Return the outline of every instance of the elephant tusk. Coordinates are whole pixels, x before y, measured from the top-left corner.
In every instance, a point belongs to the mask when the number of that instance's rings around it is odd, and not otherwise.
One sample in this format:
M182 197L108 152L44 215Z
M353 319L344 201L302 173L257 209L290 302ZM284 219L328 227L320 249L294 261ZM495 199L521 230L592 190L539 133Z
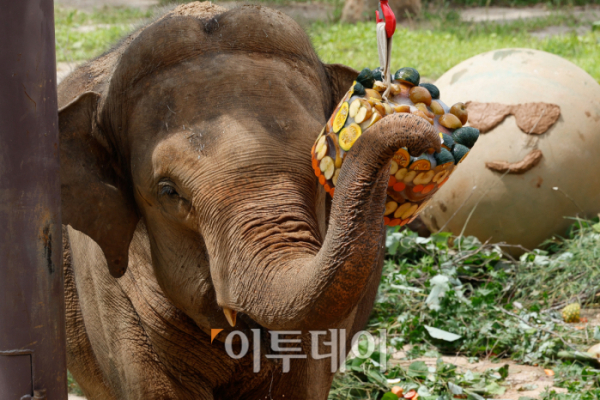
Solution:
M235 327L236 323L236 320L237 312L228 308L223 308L223 311L228 322L231 326L231 327Z

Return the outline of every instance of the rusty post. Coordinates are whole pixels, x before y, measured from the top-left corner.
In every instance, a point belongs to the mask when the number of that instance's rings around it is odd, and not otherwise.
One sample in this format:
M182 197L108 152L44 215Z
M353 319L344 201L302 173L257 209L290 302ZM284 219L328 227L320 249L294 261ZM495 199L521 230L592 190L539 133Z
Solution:
M0 0L0 400L37 399L62 400L67 398L65 347L65 317L62 266L57 102L53 0Z

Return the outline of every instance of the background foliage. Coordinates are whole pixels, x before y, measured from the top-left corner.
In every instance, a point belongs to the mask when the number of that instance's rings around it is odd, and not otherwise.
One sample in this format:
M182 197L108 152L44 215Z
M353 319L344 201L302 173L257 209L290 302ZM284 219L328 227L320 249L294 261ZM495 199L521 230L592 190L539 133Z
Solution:
M600 241L600 224L596 221L577 220L564 238L553 238L536 250L526 253L518 259L511 258L499 245L481 244L475 237L453 237L447 233L436 234L429 238L421 238L411 231L389 230L387 240L388 252L378 296L368 328L375 334L378 329L388 329L388 347L391 351L404 349L406 360L421 357L438 357L443 354L464 355L475 361L481 358L502 359L509 358L524 364L543 365L556 371L556 385L570 390L569 394L544 393L543 399L596 399L599 395L600 364L580 354L600 339L600 332L588 324L576 325L563 323L559 308L570 302L580 302L589 306L596 298L600 286L600 277L597 264ZM387 375L380 374L378 368L379 355L370 358L348 360L348 373L338 375L329 399L380 399L395 384L402 386L405 393L411 389L418 390L422 399L449 399L458 394L475 399L502 395L506 389L503 382L509 372L501 365L482 374L457 372L456 367L439 359L435 368L429 370L420 360L405 368L392 364Z

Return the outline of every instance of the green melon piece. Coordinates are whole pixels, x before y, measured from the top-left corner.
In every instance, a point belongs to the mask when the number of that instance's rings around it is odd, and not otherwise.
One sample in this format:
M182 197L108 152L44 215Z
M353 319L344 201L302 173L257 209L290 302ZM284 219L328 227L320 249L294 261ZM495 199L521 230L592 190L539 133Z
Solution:
M440 92L438 88L434 85L429 83L422 83L418 86L424 87L429 91L432 97L432 99L439 99L440 97Z
M469 150L469 148L463 145L459 144L455 144L455 145L452 152L456 164L460 163L464 157L468 154Z
M365 88L369 88L369 89L373 88L373 87L375 80L371 71L369 68L364 68L360 73L357 78L357 82L362 84Z
M437 163L437 165L442 165L447 163L450 162L454 163L455 161L453 154L448 150L444 148L442 148L440 152L441 153L434 153L434 157Z
M451 135L450 135L446 133L440 132L440 134L442 141L442 146L446 149L450 151L452 151L453 148L455 144L455 142Z
M480 133L478 129L472 127L466 126L468 127L463 127L456 130L452 133L452 137L455 143L463 145L469 148L472 148L478 139Z
M418 86L420 81L420 75L416 69L409 67L405 67L400 69L395 73L394 78L395 80L408 83L415 86Z
M371 71L374 79L378 81L384 81L383 76L383 72L380 66Z
M366 92L365 93L365 88L360 82L356 82L356 83L353 88L353 94L356 95L361 96L365 96Z

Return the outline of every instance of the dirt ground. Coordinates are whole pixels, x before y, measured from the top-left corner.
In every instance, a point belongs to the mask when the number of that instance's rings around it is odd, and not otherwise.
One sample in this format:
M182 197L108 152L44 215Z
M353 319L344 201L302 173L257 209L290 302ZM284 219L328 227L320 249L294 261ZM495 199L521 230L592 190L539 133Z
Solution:
M475 372L482 373L491 368L498 368L505 364L509 364L509 374L504 385L508 390L501 396L503 400L517 400L522 396L537 398L547 387L551 387L558 393L566 393L567 389L557 388L553 388L553 379L545 374L543 368L523 365L519 365L510 360L503 360L499 363L493 363L487 359L476 363L470 364L466 357L442 357L444 363L450 363L456 365L459 372L463 373L468 370ZM420 358L414 360L404 361L396 360L392 360L392 363L401 365L407 368L412 362L419 361L423 361L429 366L435 366L437 358Z

